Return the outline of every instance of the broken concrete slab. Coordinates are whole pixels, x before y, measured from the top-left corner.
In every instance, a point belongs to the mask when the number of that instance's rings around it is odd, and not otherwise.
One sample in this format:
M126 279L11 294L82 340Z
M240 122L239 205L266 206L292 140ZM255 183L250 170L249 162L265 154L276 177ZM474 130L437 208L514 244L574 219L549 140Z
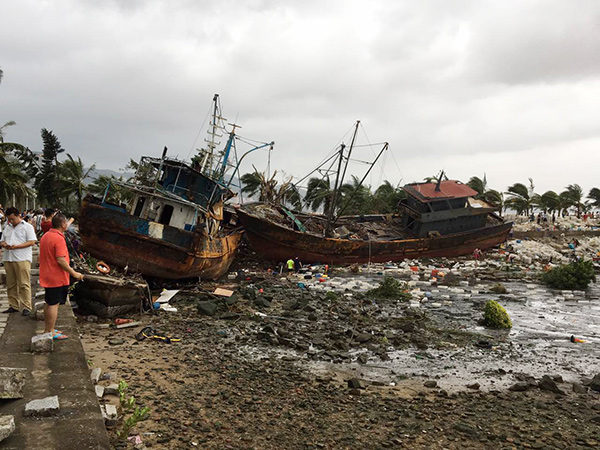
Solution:
M53 337L52 333L44 333L42 334L36 335L31 338L31 351L34 353L41 353L52 352L54 349L54 344Z
M102 399L104 395L105 389L103 386L97 385L95 387L95 392L98 399Z
M12 368L0 367L0 399L16 399L23 398L23 389L27 375L27 369L23 368Z
M10 415L4 415L0 417L0 442L2 441L12 434L15 430L15 425L14 416Z
M58 396L53 396L40 399L34 400L27 403L25 406L24 417L44 417L53 415L57 413L60 409L59 401Z
M112 384L110 385L105 387L104 390L104 394L107 395L119 395L119 391L118 384Z
M118 414L116 406L109 404L101 405L102 414L106 425L111 426L116 424L118 420Z
M97 384L100 379L101 373L102 373L101 368L93 368L91 372L90 377L93 384Z

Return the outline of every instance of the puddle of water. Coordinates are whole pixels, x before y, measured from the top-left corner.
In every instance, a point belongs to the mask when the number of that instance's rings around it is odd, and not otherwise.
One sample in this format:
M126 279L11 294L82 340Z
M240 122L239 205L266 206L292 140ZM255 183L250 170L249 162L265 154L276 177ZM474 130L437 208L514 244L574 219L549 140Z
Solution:
M484 334L499 345L490 350L472 347L441 351L432 349L422 352L415 349L389 351L390 361L384 361L371 357L365 366L352 362L336 364L306 359L306 355L287 350L270 349L266 352L272 355L297 356L307 368L316 372L339 371L386 384L395 383L406 377L438 378L438 385L450 391L461 389L474 382L480 383L482 390L504 388L514 383L513 373L526 373L536 377L559 374L568 382L579 382L582 376L593 376L600 366L600 286L594 284L586 292L554 291L533 282L506 282L507 295L487 293L492 282L479 281L473 286L463 282L458 286L431 286L429 282L415 279L412 287L415 298L410 304L428 312L443 325L449 325ZM496 300L505 307L514 323L509 333L485 329L478 325L486 300ZM377 287L382 276L359 275L332 280L321 289L347 288L353 291L364 291ZM584 339L586 343L571 343L571 335ZM392 306L383 312L395 316ZM246 349L252 354L257 354L255 350Z

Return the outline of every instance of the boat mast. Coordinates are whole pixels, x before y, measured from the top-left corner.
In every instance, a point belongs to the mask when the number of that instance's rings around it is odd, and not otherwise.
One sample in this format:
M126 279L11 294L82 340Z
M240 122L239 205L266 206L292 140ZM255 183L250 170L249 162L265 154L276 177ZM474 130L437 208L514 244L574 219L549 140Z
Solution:
M329 208L325 233L328 237L331 233L331 224L333 216L333 211L334 211L337 194L338 187L338 183L340 175L343 158L344 148L345 150L345 145L342 143L340 146L339 154L338 169L336 173L336 176L332 198Z
M357 120L354 131L342 175L340 178L340 174L344 157L345 144L341 144L340 148L338 169L336 175L336 179L334 187L332 199L328 213L326 228L325 232L327 237L331 235L333 218L339 190L343 184L343 181L345 176L352 151L358 131L360 120Z
M218 121L222 120L219 109L219 94L215 94L213 98L213 110L211 126L208 131L209 139L205 139L207 146L206 154L199 171L209 175L212 170L214 154L217 146L216 138L223 137L219 134L217 132L221 127Z

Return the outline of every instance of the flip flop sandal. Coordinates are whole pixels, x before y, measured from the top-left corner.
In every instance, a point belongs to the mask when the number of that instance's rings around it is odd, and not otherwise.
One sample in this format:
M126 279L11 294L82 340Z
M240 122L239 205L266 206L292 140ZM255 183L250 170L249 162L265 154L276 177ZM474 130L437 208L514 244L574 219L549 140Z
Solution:
M61 333L54 333L53 336L53 340L64 340L68 339L68 336Z
M149 337L153 336L155 334L155 330L150 326L143 328L140 332L136 334L135 339L138 341L142 341Z

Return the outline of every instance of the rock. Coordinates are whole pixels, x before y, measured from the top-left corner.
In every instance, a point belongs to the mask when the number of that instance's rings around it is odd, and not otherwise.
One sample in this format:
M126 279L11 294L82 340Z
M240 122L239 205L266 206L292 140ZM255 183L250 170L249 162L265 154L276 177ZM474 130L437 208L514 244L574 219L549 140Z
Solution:
M538 386L541 390L546 391L552 392L558 394L564 395L565 394L557 385L555 381L545 374L539 382L538 381Z
M124 343L125 341L124 339L120 338L114 338L116 339L111 339L108 341L109 345L120 345Z
M360 354L357 359L357 361L361 364L367 364L368 360L368 358L366 354Z
M597 392L600 392L600 374L597 374L591 381L589 385L590 389L591 389Z
M372 339L372 335L369 333L358 333L354 338L354 340L360 343L362 343L370 341Z
M95 392L98 399L102 399L104 395L105 389L103 386L97 385L95 387Z
M522 392L527 390L530 388L530 384L526 382L520 381L516 383L509 387L509 391L518 392Z
M106 404L101 406L102 413L105 423L105 425L110 426L116 425L118 418L118 414L116 406L110 404Z
M213 316L216 312L218 308L217 304L211 301L201 301L197 303L197 309L199 313L205 315L209 316Z
M23 398L23 394L22 392L28 372L26 368L12 368L0 367L0 399L14 399Z
M258 296L254 301L254 305L258 307L270 308L271 304L264 296Z
M366 383L362 380L355 378L351 378L353 379L348 380L348 387L351 389L366 389Z
M118 384L112 384L110 385L105 387L104 390L104 395L114 395L118 396L119 395L119 391Z
M97 384L100 378L101 374L102 373L101 368L93 368L91 372L90 377L93 384Z
M551 377L554 382L559 383L563 383L564 381L561 375L554 375Z
M14 432L15 428L14 416L10 415L0 416L0 442L4 440Z
M424 383L424 385L425 387L430 388L436 388L437 386L437 381L433 380L429 380Z
M38 353L52 352L54 345L53 337L52 333L44 333L42 334L36 335L31 338L31 352Z
M54 415L56 413L60 410L60 408L58 396L51 396L43 399L39 399L28 402L25 406L24 416L27 417L35 416L36 417L42 417Z
M479 390L480 388L480 384L478 383L475 383L467 385L467 388L475 390Z
M577 383L573 383L573 392L577 393L578 394L585 394L588 392L588 388L587 387Z

